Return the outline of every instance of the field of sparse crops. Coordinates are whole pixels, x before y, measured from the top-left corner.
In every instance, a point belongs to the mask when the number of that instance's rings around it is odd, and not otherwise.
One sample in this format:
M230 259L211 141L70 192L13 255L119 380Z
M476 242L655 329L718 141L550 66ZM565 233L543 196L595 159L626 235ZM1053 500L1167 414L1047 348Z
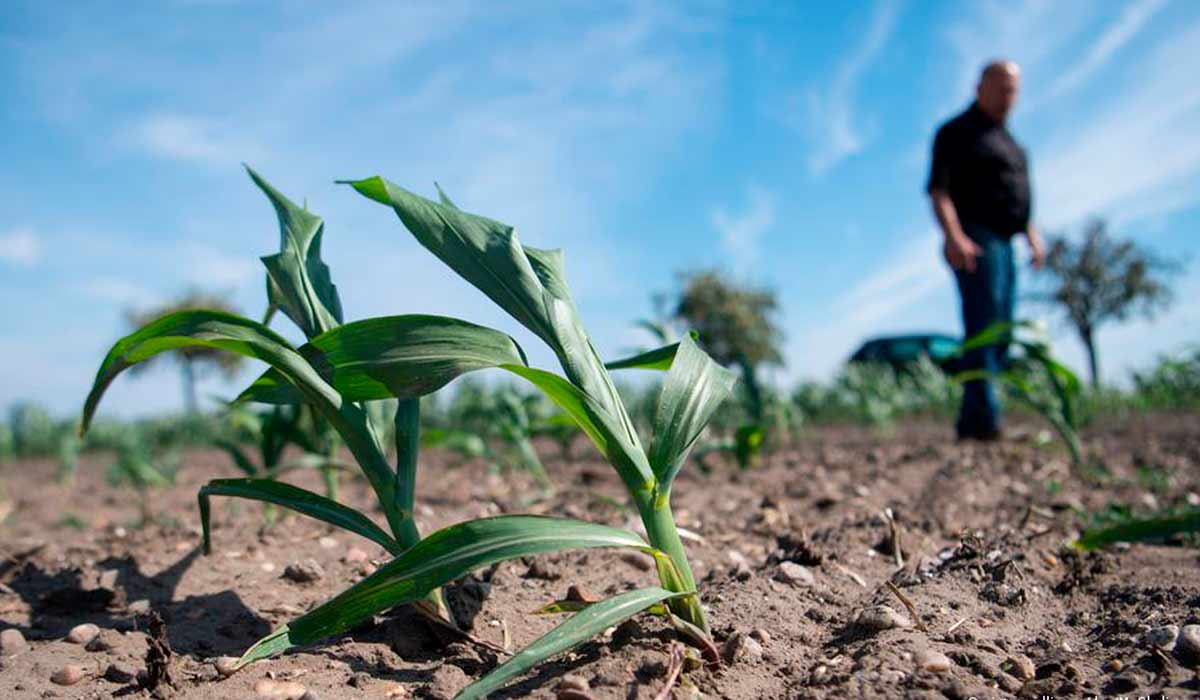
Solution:
M1058 360L1034 324L995 327L965 342L962 351L1013 339L1014 361L993 379L1007 391L1012 421L1005 441L955 443L950 426L962 383L980 376L945 372L925 359L905 367L852 365L832 381L784 391L765 384L756 369L773 358L718 341L747 336L737 314L701 313L730 303L716 282L684 295L696 328L675 338L654 322L659 343L623 358L600 358L576 309L560 252L523 246L510 226L460 210L444 193L430 201L376 176L345 184L394 213L413 240L548 347L559 366L537 368L507 331L400 307L393 316L347 321L332 271L321 261L325 222L249 171L280 218L280 251L264 257L268 305L262 322L219 309L187 308L149 319L96 360L98 371L79 423L53 420L33 405L17 406L3 431L0 692L6 697L391 697L693 698L1074 696L1141 691L1193 692L1200 655L1200 589L1192 538L1200 523L1199 357L1167 358L1124 390L1088 388ZM95 418L112 381L158 355L218 352L263 362L263 372L217 413L126 423ZM293 345L269 325L292 323L306 341Z

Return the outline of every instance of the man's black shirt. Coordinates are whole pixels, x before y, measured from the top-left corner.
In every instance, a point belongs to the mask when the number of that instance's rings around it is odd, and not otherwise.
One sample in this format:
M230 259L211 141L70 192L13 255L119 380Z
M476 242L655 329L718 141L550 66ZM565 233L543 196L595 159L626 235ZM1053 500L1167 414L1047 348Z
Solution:
M962 223L984 225L1005 236L1026 230L1030 219L1031 197L1026 155L1004 126L984 113L975 103L966 111L943 124L938 130L934 141L931 170L927 190L939 189L948 193Z

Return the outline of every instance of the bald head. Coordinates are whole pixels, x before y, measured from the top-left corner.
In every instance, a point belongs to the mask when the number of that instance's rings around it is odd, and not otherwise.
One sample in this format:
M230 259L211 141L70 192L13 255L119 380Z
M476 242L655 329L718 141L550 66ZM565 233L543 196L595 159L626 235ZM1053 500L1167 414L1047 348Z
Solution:
M1016 101L1020 85L1020 69L1014 62L1006 60L997 60L989 63L983 68L977 88L976 101L980 109L997 121L1003 122L1011 111Z

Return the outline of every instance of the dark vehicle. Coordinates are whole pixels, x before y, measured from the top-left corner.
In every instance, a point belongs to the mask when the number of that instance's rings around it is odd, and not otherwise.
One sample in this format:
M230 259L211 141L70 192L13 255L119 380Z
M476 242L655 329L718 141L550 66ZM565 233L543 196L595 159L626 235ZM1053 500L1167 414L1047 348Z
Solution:
M888 364L897 369L901 369L925 356L947 373L954 373L959 362L958 349L961 342L959 338L942 334L914 334L908 335L880 337L868 340L848 359L850 363Z

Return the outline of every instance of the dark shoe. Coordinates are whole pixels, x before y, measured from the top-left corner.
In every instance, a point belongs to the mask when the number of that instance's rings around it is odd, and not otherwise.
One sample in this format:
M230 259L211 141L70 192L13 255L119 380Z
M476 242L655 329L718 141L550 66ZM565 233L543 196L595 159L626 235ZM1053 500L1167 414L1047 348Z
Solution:
M1004 434L998 427L986 430L975 430L969 431L957 430L957 441L962 442L973 440L983 442L996 442L1002 440Z

